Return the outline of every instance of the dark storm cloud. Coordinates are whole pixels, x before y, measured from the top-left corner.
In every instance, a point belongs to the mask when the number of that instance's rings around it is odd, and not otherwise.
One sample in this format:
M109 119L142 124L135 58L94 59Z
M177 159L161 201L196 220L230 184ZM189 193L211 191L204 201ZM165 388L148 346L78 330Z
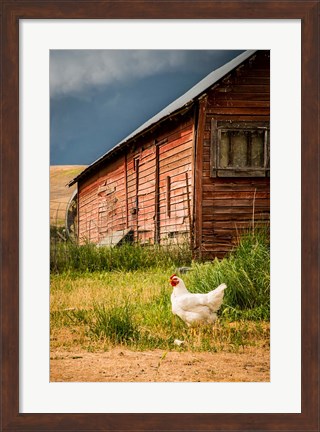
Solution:
M209 73L227 62L241 53L241 51L154 51L139 50L129 51L124 50L116 51L60 51L50 52L50 145L51 165L64 164L89 164L154 115L171 102L180 96Z

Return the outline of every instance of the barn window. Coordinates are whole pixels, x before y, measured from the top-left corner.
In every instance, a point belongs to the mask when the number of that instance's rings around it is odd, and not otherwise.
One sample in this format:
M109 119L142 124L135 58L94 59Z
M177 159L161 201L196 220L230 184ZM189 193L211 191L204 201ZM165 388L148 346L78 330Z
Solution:
M211 164L211 175L215 177L262 177L269 176L270 166L269 122L219 122L212 120L212 127Z

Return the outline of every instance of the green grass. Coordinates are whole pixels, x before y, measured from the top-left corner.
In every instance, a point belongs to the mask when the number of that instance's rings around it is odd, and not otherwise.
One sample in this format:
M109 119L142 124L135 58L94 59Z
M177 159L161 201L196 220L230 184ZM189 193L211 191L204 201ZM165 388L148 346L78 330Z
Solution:
M98 339L103 338L109 339L111 343L116 344L122 343L127 344L139 337L139 329L133 318L133 310L129 303L125 305L111 308L108 308L104 305L95 305L93 311L93 318L89 325L89 332Z
M216 259L212 262L203 264L194 264L193 271L187 274L186 281L191 288L192 286L192 292L207 292L222 283L226 283L228 287L225 292L224 303L221 309L221 314L231 319L251 319L255 320L259 319L268 320L270 316L270 253L268 232L265 230L260 230L254 234L250 232L245 235L241 238L237 247L228 257L220 261Z
M109 271L119 270L124 271L134 271L142 268L165 267L179 265L190 265L192 260L192 255L187 244L178 246L168 246L164 247L156 246L145 246L129 244L125 244L119 247L97 247L92 244L86 244L79 246L71 242L51 242L50 265L51 272L58 273L67 272L86 272Z
M203 263L191 263L190 256L180 256L181 250L177 248L170 252L156 248L125 245L119 248L107 249L98 248L88 245L71 248L69 244L65 251L68 255L51 274L51 336L52 346L70 348L79 347L94 351L120 345L139 350L159 348L167 350L215 351L222 350L234 351L249 345L269 344L270 269L269 238L266 232L250 233L241 239L235 251L223 260ZM218 320L215 325L199 328L192 331L177 317L172 314L171 309L170 297L172 290L168 280L170 275L176 271L176 266L191 264L193 270L182 276L190 292L208 292L223 282L228 286ZM180 348L173 344L175 339L183 340L184 344Z

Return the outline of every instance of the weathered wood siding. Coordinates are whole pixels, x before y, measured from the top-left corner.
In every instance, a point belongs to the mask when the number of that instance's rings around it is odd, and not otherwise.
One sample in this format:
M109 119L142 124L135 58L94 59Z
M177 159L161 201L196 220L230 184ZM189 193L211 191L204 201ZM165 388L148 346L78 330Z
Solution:
M193 123L191 118L188 122L182 122L167 138L167 142L159 145L159 216L160 234L161 242L181 242L188 239L190 234L192 201L192 159L193 137Z
M232 248L241 229L252 227L253 219L256 224L269 219L270 195L269 177L255 178L250 177L240 178L220 178L210 176L210 159L212 132L211 130L212 120L269 121L270 113L270 79L269 52L258 52L257 55L247 61L240 67L235 70L212 90L208 92L205 104L204 130L203 137L200 147L201 152L196 162L202 168L201 180L198 180L198 199L201 203L201 207L198 211L200 215L200 220L197 225L196 247L202 257L221 257ZM198 160L202 154L202 161Z
M128 227L134 231L134 240L144 243L153 242L154 238L154 222L155 186L155 179L154 175L155 167L155 147L152 140L142 140L137 144L135 149L131 149L127 156L127 182L128 194L127 198L128 206Z
M144 244L158 242L163 243L180 241L183 236L189 236L190 232L192 209L192 162L193 140L193 115L190 113L159 128L153 133L140 138L125 149L121 155L108 161L85 181L79 183L79 236L80 242L89 241L97 244L117 231L132 229L134 233L134 239Z
M94 174L90 176L87 180L79 184L78 198L79 214L79 241L82 243L87 241L95 243L99 242L112 232L126 229L126 220L125 201L126 197L125 178L125 157L123 156L106 165Z

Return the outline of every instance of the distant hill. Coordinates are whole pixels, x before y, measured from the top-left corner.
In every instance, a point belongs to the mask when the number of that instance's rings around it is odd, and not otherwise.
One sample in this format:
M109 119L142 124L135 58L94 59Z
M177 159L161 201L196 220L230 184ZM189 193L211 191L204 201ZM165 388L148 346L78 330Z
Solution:
M65 213L68 202L73 193L76 188L76 184L69 188L67 184L74 178L82 171L87 167L83 165L62 165L60 166L50 166L50 225L64 225L65 221Z

